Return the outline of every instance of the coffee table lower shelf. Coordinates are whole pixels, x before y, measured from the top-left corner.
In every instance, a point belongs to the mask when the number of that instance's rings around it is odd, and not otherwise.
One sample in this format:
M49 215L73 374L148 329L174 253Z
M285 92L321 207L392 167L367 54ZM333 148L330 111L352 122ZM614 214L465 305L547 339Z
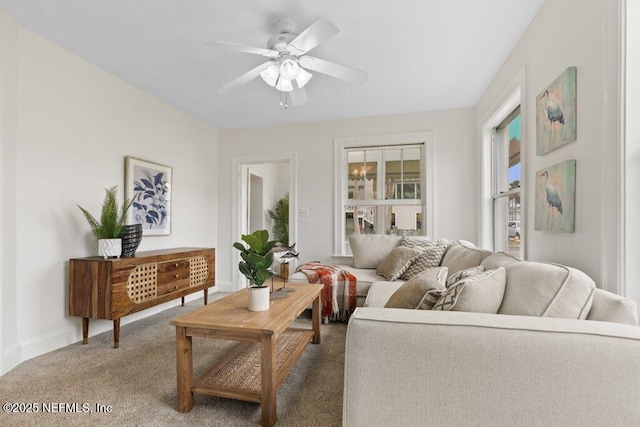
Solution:
M191 392L259 403L261 403L261 344L252 342L238 345L209 371L197 379L191 389ZM280 386L308 343L312 341L314 334L313 330L293 328L289 328L278 337L276 343L276 372L275 376L276 390Z

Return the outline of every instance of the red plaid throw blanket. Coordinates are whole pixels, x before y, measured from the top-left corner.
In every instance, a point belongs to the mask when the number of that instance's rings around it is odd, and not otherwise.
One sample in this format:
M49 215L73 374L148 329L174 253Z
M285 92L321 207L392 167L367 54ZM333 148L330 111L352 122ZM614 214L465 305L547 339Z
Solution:
M298 267L296 271L301 271L307 276L309 283L322 283L324 286L321 293L322 305L322 316L324 320L332 320L347 321L351 313L355 310L356 304L356 286L357 280L355 276L337 266L329 265L324 265L317 261L304 264Z

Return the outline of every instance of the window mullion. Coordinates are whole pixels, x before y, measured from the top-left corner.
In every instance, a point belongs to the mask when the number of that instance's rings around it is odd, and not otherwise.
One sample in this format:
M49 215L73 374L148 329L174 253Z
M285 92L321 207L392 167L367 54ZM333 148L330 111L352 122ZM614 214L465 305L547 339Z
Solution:
M521 193L521 189L522 188L518 187L507 191L501 192L492 196L493 199L496 199L504 197L508 197L512 195Z
M384 155L385 151L383 148L381 151L381 159L378 163L376 171L378 177L376 185L377 195L376 199L382 200L385 198L384 195Z
M404 153L404 149L400 149L400 179L401 187L400 185L401 191L401 199L404 199Z
M497 142L496 143L497 137L497 132L496 128L493 128L491 138L492 138L491 145L492 170L492 194L495 196L498 192L498 171L499 167L498 156L498 151L496 146Z

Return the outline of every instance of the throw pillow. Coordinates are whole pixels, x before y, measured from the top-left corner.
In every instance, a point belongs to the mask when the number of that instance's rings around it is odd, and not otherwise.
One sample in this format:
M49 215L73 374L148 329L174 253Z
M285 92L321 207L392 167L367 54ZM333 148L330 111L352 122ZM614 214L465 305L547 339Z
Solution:
M422 253L419 249L415 249L406 247L398 246L390 252L388 256L379 264L376 270L376 274L384 276L388 281L394 281L400 277L417 257Z
M480 265L483 260L493 252L475 247L472 243L464 241L456 241L449 246L442 259L441 265L448 267L450 276L462 270L472 267Z
M434 268L429 268L415 276L406 282L391 295L384 307L389 308L401 308L414 309L418 308L429 309L436 303L441 295L446 290L444 285L447 274L447 267L436 267Z
M432 244L433 240L426 236L403 236L399 246L403 246L413 248L423 249L430 246Z
M402 280L410 280L412 277L428 268L439 266L443 255L446 251L446 247L437 241L431 241L428 246L424 246L422 249L422 253L416 258L401 276Z
M372 234L374 235L361 234L349 236L350 247L353 255L353 267L365 269L369 268L373 269L377 267L394 248L397 247L401 240L400 236Z
M457 282L449 287L433 307L433 310L456 311L486 313L497 314L504 296L506 281L506 273L505 268L501 267L495 270L489 270L473 276L469 276Z
M471 267L467 269L458 272L448 277L445 286L448 288L457 282L467 277L476 275L481 273L485 271L485 268L482 266L478 266L474 267Z

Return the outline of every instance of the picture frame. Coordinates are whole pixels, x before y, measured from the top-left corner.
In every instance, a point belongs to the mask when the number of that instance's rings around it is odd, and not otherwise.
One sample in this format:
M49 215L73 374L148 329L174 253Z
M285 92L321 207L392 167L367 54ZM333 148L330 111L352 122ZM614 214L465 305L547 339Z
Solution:
M577 135L577 67L571 66L563 72L536 97L536 148L537 155L544 155L569 143L576 141Z
M132 199L133 203L127 214L127 224L142 224L143 236L166 236L171 234L171 224L172 218L171 211L172 189L172 167L130 156L125 156L125 199Z
M535 219L534 230L556 233L573 233L575 229L575 205L576 183L576 160L571 159L540 170L536 174L535 197Z

